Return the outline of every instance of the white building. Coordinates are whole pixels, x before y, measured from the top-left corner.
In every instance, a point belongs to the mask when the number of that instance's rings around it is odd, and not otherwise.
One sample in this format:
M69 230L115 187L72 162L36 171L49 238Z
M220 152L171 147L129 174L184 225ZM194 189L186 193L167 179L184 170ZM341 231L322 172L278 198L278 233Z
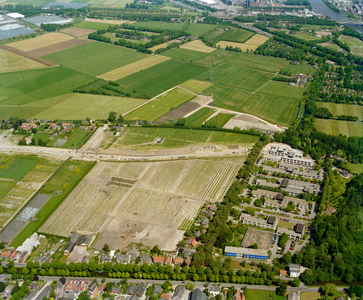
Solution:
M289 267L289 273L290 277L299 277L300 275L300 265L296 264L290 264Z
M7 16L14 19L22 18L26 17L25 16L19 13L15 12L13 13L9 13L5 15Z

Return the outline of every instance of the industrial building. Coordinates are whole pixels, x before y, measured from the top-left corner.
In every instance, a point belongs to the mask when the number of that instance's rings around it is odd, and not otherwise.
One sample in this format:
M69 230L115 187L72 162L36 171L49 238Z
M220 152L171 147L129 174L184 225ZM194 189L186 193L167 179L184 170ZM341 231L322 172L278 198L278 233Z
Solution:
M257 249L244 248L236 247L232 247L226 246L224 250L224 254L227 256L232 257L249 259L266 260L269 258L267 250Z

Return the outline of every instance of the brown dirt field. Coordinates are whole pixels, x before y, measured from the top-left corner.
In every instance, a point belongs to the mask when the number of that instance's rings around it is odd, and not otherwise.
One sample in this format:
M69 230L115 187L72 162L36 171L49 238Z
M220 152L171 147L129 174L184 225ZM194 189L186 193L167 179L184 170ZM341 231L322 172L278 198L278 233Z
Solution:
M8 44L10 47L23 51L29 51L58 43L62 42L67 40L74 39L74 38L68 35L61 33L51 32L53 33L47 33L31 39L28 39Z
M166 48L169 44L171 42L167 42L160 44L149 49L154 52L159 49L164 48Z
M165 115L161 118L156 121L159 123L163 123L167 121L184 117L184 116L190 112L191 112L198 108L199 106L197 103L193 102L189 102L182 105L171 112Z
M93 40L79 39L71 39L73 40L69 40L55 44L36 49L33 50L28 52L27 53L40 57L57 52L75 47L92 42L93 42Z
M266 42L269 38L265 36L257 34L253 36L250 39L245 42L245 44L250 45L257 45L257 46L261 45Z
M235 47L239 48L243 51L247 51L247 49L255 51L254 50L259 46L255 45L248 45L244 43L234 42L225 41L221 41L216 44L216 45L221 47L222 48L226 48L227 46L231 46L235 48Z
M215 48L209 47L205 45L202 41L198 40L194 40L194 41L189 42L180 46L180 48L190 50L206 53L210 53L216 50Z
M96 32L97 30L82 28L74 27L70 27L68 28L62 29L61 32L67 34L71 35L78 38L79 37L90 34L91 33Z
M99 23L111 24L116 25L120 25L126 23L131 24L136 22L137 21L120 20L109 20L97 19L87 18L86 16L85 21Z
M2 49L0 49L0 67L1 65L0 73L11 72L27 70L45 68L46 66L45 65L33 60L27 58L6 50Z
M33 55L29 53L18 50L13 48L6 45L0 45L0 48L4 49L16 54L20 55L24 57L40 63L47 66L57 66L57 64L39 57Z

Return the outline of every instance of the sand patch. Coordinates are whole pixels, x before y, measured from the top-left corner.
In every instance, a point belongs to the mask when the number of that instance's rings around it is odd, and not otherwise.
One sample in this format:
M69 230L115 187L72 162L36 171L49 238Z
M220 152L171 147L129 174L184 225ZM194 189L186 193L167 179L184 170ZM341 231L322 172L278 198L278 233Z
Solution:
M156 55L154 55L135 62L119 68L113 70L102 74L96 77L101 78L106 80L110 80L114 81L140 71L156 65L163 62L168 60L172 58L163 56Z
M74 38L68 35L61 33L57 33L53 32L51 33L47 33L43 35L33 38L16 42L7 45L11 47L22 51L29 51L40 48L58 43L69 40L74 39Z
M180 46L180 48L185 49L201 52L206 53L210 53L216 50L216 49L205 45L201 40L196 40L189 42Z

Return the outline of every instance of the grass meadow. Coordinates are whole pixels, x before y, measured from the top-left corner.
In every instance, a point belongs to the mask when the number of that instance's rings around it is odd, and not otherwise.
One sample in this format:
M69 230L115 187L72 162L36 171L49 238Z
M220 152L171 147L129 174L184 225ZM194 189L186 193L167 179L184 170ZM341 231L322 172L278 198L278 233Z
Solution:
M358 174L361 173L363 173L363 164L356 164L348 163L347 165L347 169L348 168L350 172Z
M13 180L18 181L20 180L37 164L39 160L37 157L25 156L24 157L18 156L6 156L8 157L3 157L0 161L0 178L12 179Z
M207 121L206 124L208 124L211 126L218 128L221 128L235 115L231 114L220 113L218 114Z
M195 77L207 71L207 67L171 59L170 60L128 76L117 81L122 87L132 92L135 90L139 94L143 94L152 97L157 95L177 85Z
M202 108L190 116L186 118L186 121L185 126L197 127L201 127L204 121L212 115L214 111L211 109L207 107L204 107Z
M207 53L199 52L191 50L179 48L174 48L161 53L161 55L184 61L191 62L195 61L204 57L208 54Z
M184 24L182 23L169 23L163 22L151 21L149 22L139 22L132 24L136 29L139 28L155 29L170 30L180 30L183 28Z
M71 160L65 163L57 174L44 184L43 188L39 191L42 193L54 195L48 201L35 216L36 221L28 223L10 244L13 247L18 247L32 234L38 230L41 226L78 184L87 173L91 170L95 163L96 162L80 161ZM53 194L58 190L62 192L57 195Z
M94 131L82 130L79 129L71 135L67 141L62 147L63 148L68 148L72 149L81 147L84 144L88 137L90 137Z
M0 199L4 197L16 184L16 182L8 181L0 181Z
M110 25L110 24L94 22L82 21L84 22L76 23L75 22L74 27L86 28L87 29L100 30L107 29Z
M293 76L296 74L307 74L311 75L315 74L315 73L317 69L314 67L310 65L306 64L302 64L298 65L288 64L281 70L291 72L292 77Z
M316 119L315 121L315 125L318 131L325 132L323 133L339 136L340 134L344 135L348 137L353 136L363 137L363 123L358 122L340 121L336 120L320 119Z
M255 34L253 32L234 27L223 27L223 28L228 28L228 30L218 30L213 29L208 32L205 36L207 39L211 39L214 43L216 43L223 40L224 41L241 42L241 43L245 42Z
M346 115L356 117L360 120L362 121L363 119L363 106L358 105L340 104L325 102L318 102L316 103L318 107L324 107L328 109L334 115L332 116Z
M158 119L164 115L170 112L170 108L172 107L176 108L186 102L192 99L194 95L182 89L176 88L171 91L148 103L136 110L125 116L126 120L144 120L153 121Z
M91 76L96 76L139 60L147 57L148 56L134 50L122 47L99 42L90 43L44 56L43 58L78 71Z
M192 25L191 23L187 29L187 32L191 34L193 36L199 37L202 36L208 32L215 29L216 27L216 25L210 24L192 23Z
M342 36L340 40L343 42L344 42L350 47L351 51L353 54L362 56L363 54L363 41L359 40L358 38L347 36Z
M205 81L201 81L192 79L182 83L181 86L187 89L192 92L196 93L200 93L207 89L208 88L213 85L213 83Z
M319 37L311 35L304 33L294 33L296 34L291 34L291 35L301 39L304 40L308 41L320 39Z

